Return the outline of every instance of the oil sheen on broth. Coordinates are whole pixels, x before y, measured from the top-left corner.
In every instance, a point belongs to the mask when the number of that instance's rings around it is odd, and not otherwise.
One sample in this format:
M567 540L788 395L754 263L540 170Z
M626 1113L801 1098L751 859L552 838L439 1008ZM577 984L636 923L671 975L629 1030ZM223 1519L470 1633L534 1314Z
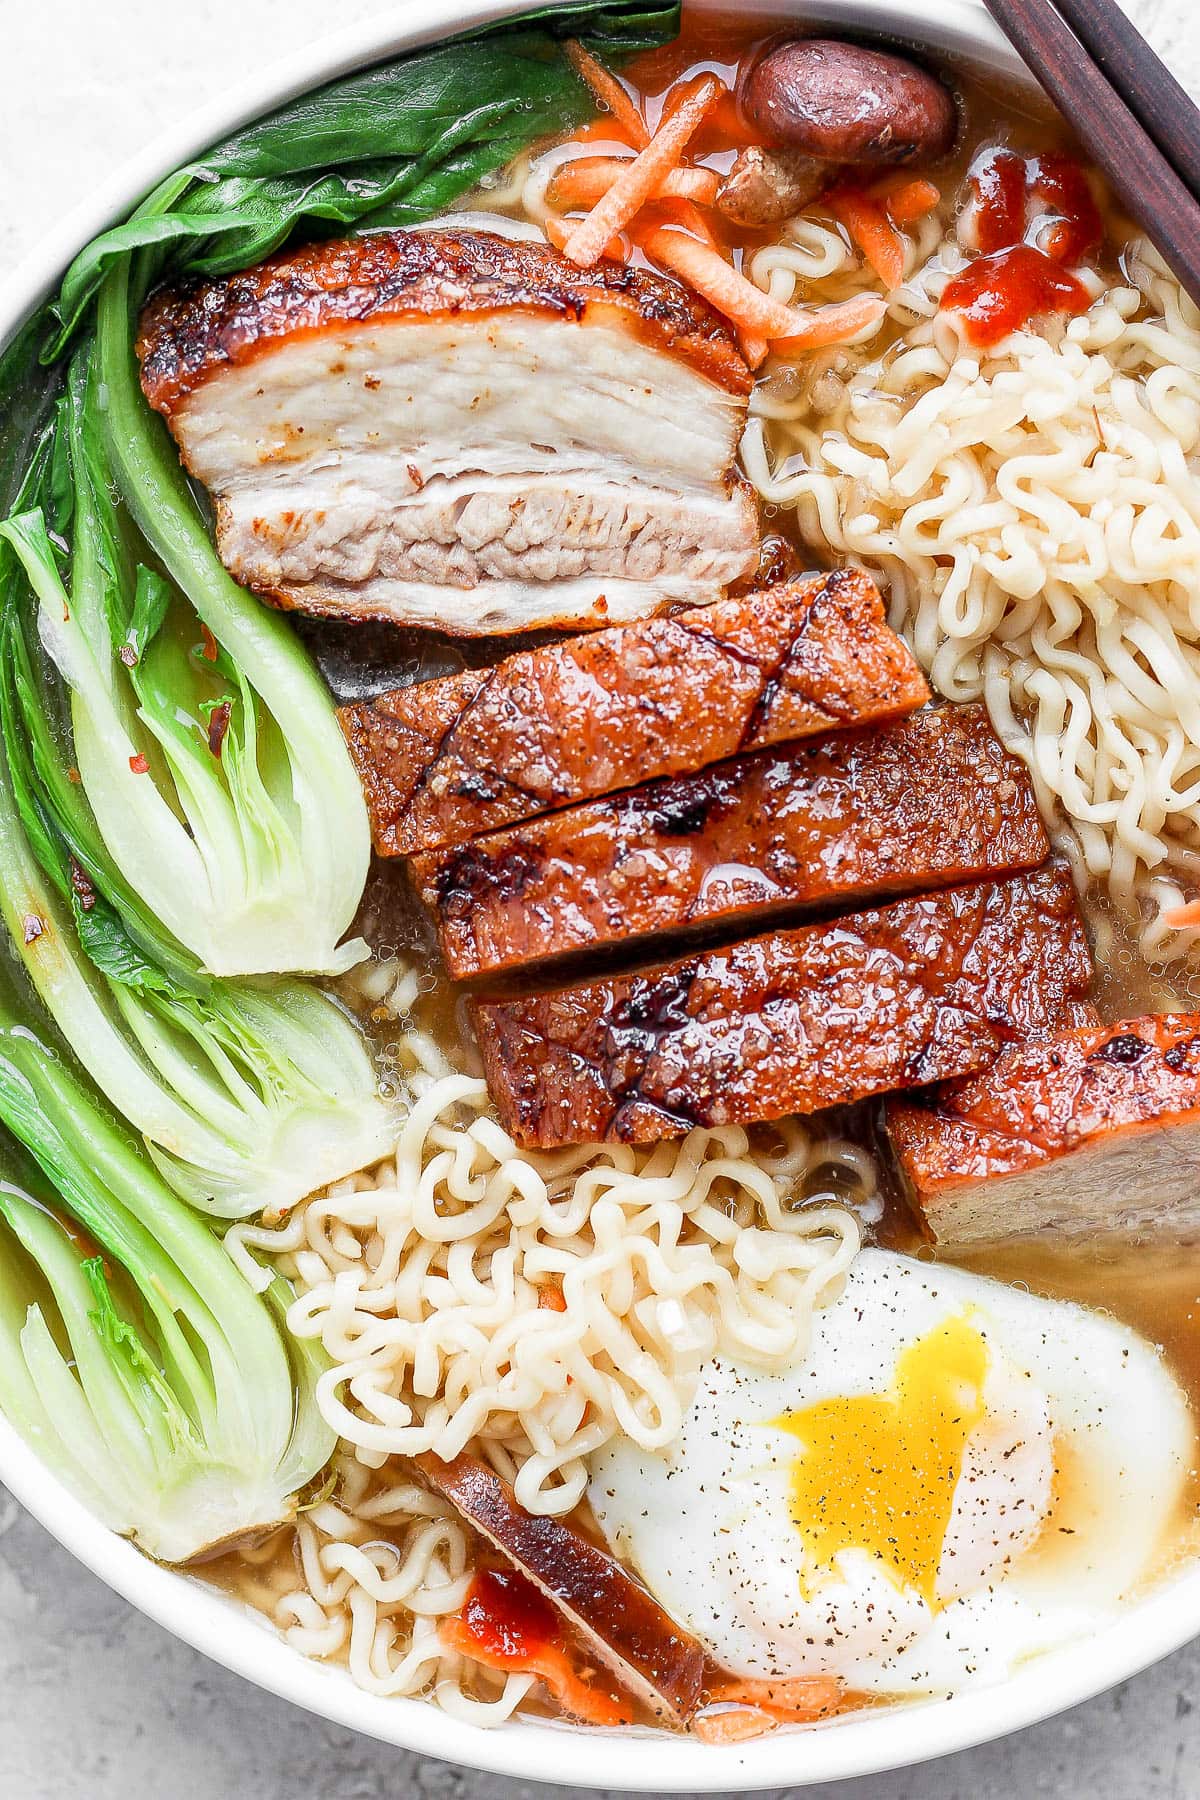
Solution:
M1076 1301L1109 1314L1161 1346L1196 1408L1200 1411L1200 1273L1195 1258L1149 1244L1119 1245L1077 1242L1062 1248L1019 1241L959 1258L964 1266L1043 1296ZM308 622L302 627L340 701L406 681L444 674L478 660L478 651L459 642L382 626L352 629ZM477 1057L463 1018L460 998L439 970L428 930L398 868L376 876L365 907L368 933L381 959L401 951L422 970L418 1022L438 1040L455 1063L477 1071ZM1095 889L1083 899L1097 960L1096 1002L1106 1021L1146 1011L1200 1007L1200 972L1184 962L1152 969L1140 956L1125 920L1105 896ZM1013 95L954 69L967 125L952 163L938 171L948 207L980 146L1005 143L1027 150L1071 149L1073 139L1059 118L1018 107ZM726 77L775 23L751 14L727 15L689 16L680 42L635 64L631 75L646 97L649 123L656 123L656 99L680 74L712 69ZM852 1171L832 1167L798 1203L824 1197L842 1200L858 1211L868 1241L931 1256L881 1163L878 1195L866 1196ZM286 1532L266 1546L221 1560L205 1576L264 1609L296 1583L294 1539ZM831 1129L877 1155L876 1121L870 1107L832 1121ZM1200 1475L1194 1473L1172 1551L1176 1557L1197 1547ZM823 558L799 537L793 511L768 507L768 528L790 536L802 567L818 566ZM777 236L776 228L756 235L725 226L726 238L739 259ZM1131 228L1111 207L1106 213L1107 243L1114 262ZM367 1022L376 1033L385 1068L392 1056L386 1017L368 1009ZM476 197L483 210L495 204L491 186ZM586 1530L593 1524L585 1506L575 1516ZM515 646L487 646L489 659Z

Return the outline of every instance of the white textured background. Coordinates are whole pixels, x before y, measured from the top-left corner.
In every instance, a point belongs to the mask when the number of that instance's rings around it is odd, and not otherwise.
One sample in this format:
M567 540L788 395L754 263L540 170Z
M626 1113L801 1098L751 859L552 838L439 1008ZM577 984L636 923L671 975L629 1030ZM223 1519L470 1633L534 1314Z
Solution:
M380 1746L307 1717L213 1666L131 1610L70 1559L0 1488L0 1800L417 1800L534 1800L568 1792L470 1773ZM264 62L330 30L391 9L374 0L0 0L0 270L5 270L99 177L179 117ZM1021 1736L906 1773L808 1791L816 1800L1028 1800L1039 1794L1062 1800L1200 1800L1200 1640L1120 1690ZM1124 0L1179 76L1200 95L1200 7L1195 0Z

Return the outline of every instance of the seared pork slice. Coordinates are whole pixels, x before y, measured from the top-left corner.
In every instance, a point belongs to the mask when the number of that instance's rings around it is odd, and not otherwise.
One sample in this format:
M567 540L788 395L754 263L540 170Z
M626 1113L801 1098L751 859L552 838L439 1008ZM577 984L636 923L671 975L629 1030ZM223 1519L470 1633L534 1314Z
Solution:
M889 1103L886 1125L911 1199L939 1244L958 1245L1034 1235L1109 1235L1153 1232L1188 1237L1200 1236L1200 1014L1168 1014L1060 1033L1048 1040L1008 1047L984 1074L939 1089L927 1099Z
M707 1657L700 1643L667 1615L650 1593L610 1555L560 1519L529 1514L518 1504L509 1485L479 1460L465 1453L448 1464L428 1453L415 1460L426 1482L459 1510L468 1523L554 1602L594 1653L653 1715L678 1727L686 1724L702 1701Z
M991 1062L1004 1043L1056 1025L1089 985L1091 960L1071 881L1064 869L1053 863L1029 875L955 889L787 932L774 933L629 975L596 980L529 997L480 999L470 1009L490 1090L502 1122L521 1145L543 1147L602 1140L645 1142L685 1134L691 1127L746 1123L819 1109L977 1071Z
M467 979L612 943L701 926L741 926L797 907L842 908L869 898L919 892L1037 867L1051 852L1027 774L994 733L982 705L929 709L878 730L844 732L727 761L697 774L672 777L414 859L413 876L436 925L442 955L453 978Z
M757 507L733 468L752 378L727 329L707 305L661 277L608 262L581 273L547 246L479 230L384 231L286 252L249 271L156 296L143 315L139 344L144 392L172 429L186 466L213 495L221 557L238 580L279 604L314 613L388 619L476 636L550 626L594 626L652 614L668 603L712 601L757 563Z
M879 590L859 571L844 570L781 584L768 591L519 653L491 668L424 682L342 709L339 715L364 785L377 852L386 856L439 848L599 794L617 791L654 777L700 768L740 752L845 726L885 721L912 711L928 699L928 688L910 651L887 626Z

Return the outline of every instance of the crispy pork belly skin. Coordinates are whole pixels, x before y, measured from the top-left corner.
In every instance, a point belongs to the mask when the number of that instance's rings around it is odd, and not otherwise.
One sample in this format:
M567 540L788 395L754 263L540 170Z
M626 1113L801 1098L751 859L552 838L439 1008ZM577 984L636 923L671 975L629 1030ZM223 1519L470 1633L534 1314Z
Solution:
M1033 1235L1108 1235L1156 1232L1190 1238L1200 1237L1200 1014L1171 1014L1076 1030L1006 1049L985 1073L941 1088L921 1103L889 1102L887 1124L898 1165L910 1197L938 1243L960 1245Z
M774 933L634 974L592 981L529 997L480 999L470 1009L492 1096L502 1121L521 1145L543 1147L598 1140L644 1142L683 1134L692 1127L751 1122L811 1111L978 1071L989 1064L1005 1043L1054 1026L1087 989L1093 968L1070 877L1053 863L1031 875L959 888L787 932Z
M434 849L657 777L701 768L738 753L840 727L892 720L924 704L929 690L908 648L886 625L879 589L861 572L845 570L789 582L736 600L592 634L514 655L492 668L424 682L342 709L339 716L364 785L377 852L387 856Z
M705 304L663 278L608 262L580 273L547 246L476 231L386 231L286 252L251 270L152 298L138 337L144 393L168 421L187 467L213 494L221 556L237 579L279 604L311 612L388 619L481 636L545 626L595 626L648 615L673 602L714 600L756 565L760 527L753 497L733 469L752 378L727 329Z
M518 1504L509 1485L476 1458L465 1454L446 1464L430 1453L415 1459L424 1479L460 1511L474 1529L513 1563L560 1608L584 1640L629 1691L664 1722L684 1726L701 1704L708 1662L701 1644L668 1616L649 1592L606 1552L560 1519L528 1513Z
M841 733L737 758L693 775L675 776L414 859L413 876L436 924L442 954L452 977L467 979L604 945L700 926L738 926L798 907L842 909L869 899L934 889L1037 867L1051 852L1027 775L994 734L982 705L928 709L884 728Z

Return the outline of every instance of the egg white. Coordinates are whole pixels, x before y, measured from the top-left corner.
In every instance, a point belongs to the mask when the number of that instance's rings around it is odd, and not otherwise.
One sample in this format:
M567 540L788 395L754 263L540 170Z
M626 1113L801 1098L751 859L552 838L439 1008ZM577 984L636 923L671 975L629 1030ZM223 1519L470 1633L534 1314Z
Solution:
M588 1496L603 1531L671 1613L702 1639L722 1666L743 1677L837 1674L858 1691L944 1693L1003 1678L1025 1658L1090 1632L1108 1622L1155 1560L1177 1515L1195 1445L1186 1397L1153 1347L1105 1317L964 1272L873 1249L860 1254L839 1302L817 1315L810 1354L792 1370L770 1374L721 1359L705 1364L679 1439L657 1454L620 1439L594 1455ZM820 1401L889 1390L901 1351L964 1313L985 1340L988 1353L983 1415L966 1444L931 1604L861 1547L843 1548L830 1569L814 1569L791 1509L790 1481L798 1440L774 1422Z

